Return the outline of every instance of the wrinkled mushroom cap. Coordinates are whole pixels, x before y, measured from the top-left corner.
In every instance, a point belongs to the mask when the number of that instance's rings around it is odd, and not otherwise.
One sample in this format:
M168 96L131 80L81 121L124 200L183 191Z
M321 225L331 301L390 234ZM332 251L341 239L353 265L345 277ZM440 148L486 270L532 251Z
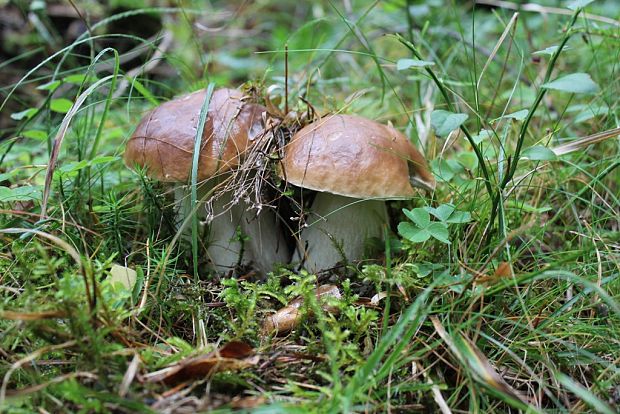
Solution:
M206 97L206 90L201 90L167 102L159 106L144 116L127 144L124 157L126 165L133 167L137 165L146 169L146 173L151 177L165 182L186 182L190 179L195 137L198 127L201 108ZM218 89L213 92L209 105L208 115L204 128L198 165L198 180L202 181L238 165L243 155L248 149L252 139L261 131L260 119L264 108L259 105L249 104L242 101L243 95L240 91L232 89Z
M346 115L332 115L308 125L296 133L286 148L280 171L281 177L299 187L361 199L371 198L386 199L410 198L414 193L413 186L429 189L435 188L435 181L422 154L415 148L403 134L391 127L358 116Z

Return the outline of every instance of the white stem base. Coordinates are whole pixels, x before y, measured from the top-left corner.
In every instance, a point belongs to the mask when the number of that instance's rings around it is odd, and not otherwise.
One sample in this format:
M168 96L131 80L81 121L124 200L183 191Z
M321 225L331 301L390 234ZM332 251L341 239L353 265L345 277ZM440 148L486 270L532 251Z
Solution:
M207 258L213 269L219 273L224 273L234 269L237 265L250 266L260 274L264 275L274 269L274 265L288 263L290 257L284 236L273 211L269 209L263 209L259 214L243 201L233 206L225 214L219 215L232 201L232 193L223 193L213 203L213 210L216 216L208 225L207 238ZM175 190L175 196L179 210L179 214L183 217L191 213L191 200L186 191ZM204 221L208 213L204 206L200 206L197 212L199 220ZM204 185L198 188L198 199L202 198L210 189L208 185ZM242 236L239 238L238 229Z
M387 210L384 201L378 200L362 200L326 193L318 193L313 203L307 227L301 233L297 248L294 253L292 262L303 263L303 267L311 272L319 272L333 267L340 262L351 262L363 259L366 240L372 237L383 238L383 225L388 222Z

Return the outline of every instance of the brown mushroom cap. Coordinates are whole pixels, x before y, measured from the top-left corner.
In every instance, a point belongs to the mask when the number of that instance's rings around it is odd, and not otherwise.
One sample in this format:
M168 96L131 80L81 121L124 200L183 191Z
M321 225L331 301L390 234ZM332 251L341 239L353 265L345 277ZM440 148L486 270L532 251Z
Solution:
M190 178L195 136L199 121L200 111L206 96L206 90L201 90L167 102L159 106L144 116L127 144L124 157L126 165L130 167L138 165L147 169L147 173L150 177L167 182L186 182ZM204 128L198 165L198 180L204 180L238 165L241 157L247 150L260 125L261 114L264 109L261 105L248 104L242 101L243 94L239 90L229 89L218 89L213 92L209 105L208 115Z
M361 199L371 198L386 199L405 198L413 195L412 179L419 186L434 188L435 181L422 154L415 148L403 134L391 127L358 116L346 115L332 115L308 125L296 133L286 148L280 175L289 182L300 187Z

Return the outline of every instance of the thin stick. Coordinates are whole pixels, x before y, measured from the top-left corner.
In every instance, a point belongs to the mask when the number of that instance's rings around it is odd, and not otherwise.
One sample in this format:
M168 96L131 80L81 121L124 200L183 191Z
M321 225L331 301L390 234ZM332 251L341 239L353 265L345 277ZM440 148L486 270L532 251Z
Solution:
M289 110L288 103L288 43L286 43L285 46L285 115L288 114Z

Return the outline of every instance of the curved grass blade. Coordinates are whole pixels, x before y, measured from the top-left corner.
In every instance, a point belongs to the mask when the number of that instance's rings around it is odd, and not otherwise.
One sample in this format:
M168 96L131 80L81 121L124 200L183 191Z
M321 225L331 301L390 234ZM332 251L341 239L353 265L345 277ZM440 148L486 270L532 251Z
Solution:
M194 277L198 279L198 219L195 213L197 200L197 187L198 167L202 138L205 124L207 119L209 106L215 86L213 83L209 83L204 101L200 113L198 125L195 138L191 171L191 204L193 213L192 216L192 250Z

